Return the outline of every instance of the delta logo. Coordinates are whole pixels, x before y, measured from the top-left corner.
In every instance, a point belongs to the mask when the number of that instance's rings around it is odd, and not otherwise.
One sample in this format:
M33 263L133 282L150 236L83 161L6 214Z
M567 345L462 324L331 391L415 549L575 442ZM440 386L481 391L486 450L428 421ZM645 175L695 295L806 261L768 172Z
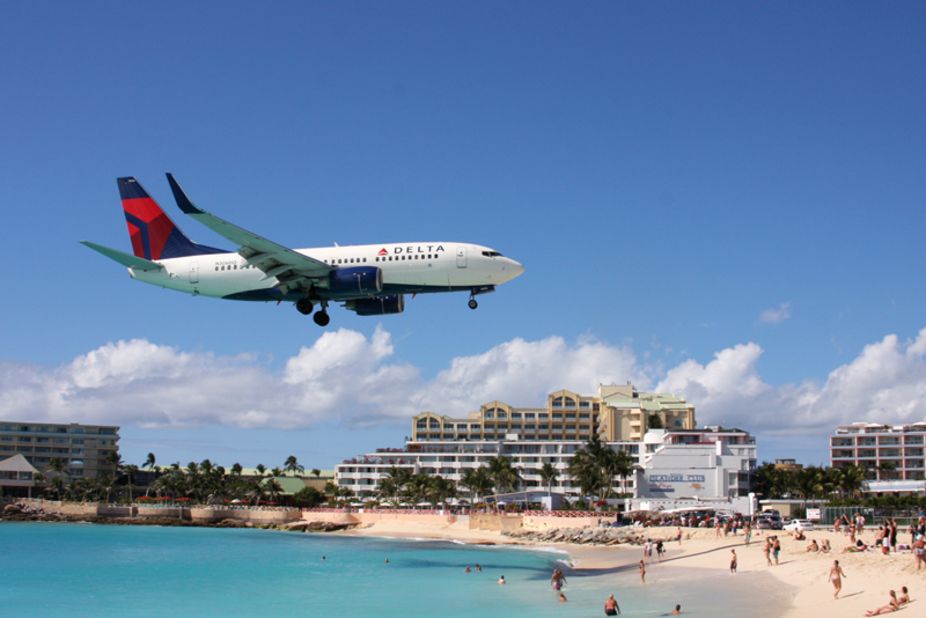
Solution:
M443 245L420 245L416 246L410 245L405 247L401 246L393 247L392 253L396 255L403 254L410 254L414 253L423 254L445 252ZM387 248L383 247L378 251L377 255L381 257L389 255Z

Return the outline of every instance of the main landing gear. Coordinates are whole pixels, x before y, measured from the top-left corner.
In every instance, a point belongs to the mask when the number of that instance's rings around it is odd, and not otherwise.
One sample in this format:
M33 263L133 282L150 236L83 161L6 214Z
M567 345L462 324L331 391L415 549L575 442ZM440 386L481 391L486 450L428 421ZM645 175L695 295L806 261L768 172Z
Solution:
M323 300L321 303L321 307L318 312L314 313L313 320L317 325L323 327L328 325L330 321L330 317L327 311L327 302ZM295 304L297 311L304 315L309 315L313 313L314 305L310 299L306 297L298 300Z

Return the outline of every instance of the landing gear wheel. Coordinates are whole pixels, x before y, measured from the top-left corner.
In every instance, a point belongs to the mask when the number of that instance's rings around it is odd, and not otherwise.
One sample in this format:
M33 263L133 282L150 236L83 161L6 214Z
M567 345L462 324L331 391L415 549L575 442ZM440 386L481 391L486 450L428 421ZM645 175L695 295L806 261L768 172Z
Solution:
M301 298L296 303L296 307L299 312L304 315L308 315L312 313L314 308L313 303L307 298Z
M314 314L313 317L314 322L319 326L323 327L328 325L330 321L330 317L326 311L322 310Z
M478 305L477 300L476 302L475 298L470 298L468 302L468 304L469 308L473 310L477 309Z

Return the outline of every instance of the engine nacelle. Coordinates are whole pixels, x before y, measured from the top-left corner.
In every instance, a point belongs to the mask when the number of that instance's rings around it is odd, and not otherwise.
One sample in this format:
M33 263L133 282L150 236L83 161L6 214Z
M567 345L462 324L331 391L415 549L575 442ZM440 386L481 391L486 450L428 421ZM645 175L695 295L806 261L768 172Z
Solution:
M404 312L404 295L398 294L396 295L389 295L373 298L348 301L347 308L354 310L359 316L393 314Z
M380 268L372 266L360 266L362 267L339 268L332 271L329 275L329 291L336 293L377 294L381 292L383 287L383 274Z

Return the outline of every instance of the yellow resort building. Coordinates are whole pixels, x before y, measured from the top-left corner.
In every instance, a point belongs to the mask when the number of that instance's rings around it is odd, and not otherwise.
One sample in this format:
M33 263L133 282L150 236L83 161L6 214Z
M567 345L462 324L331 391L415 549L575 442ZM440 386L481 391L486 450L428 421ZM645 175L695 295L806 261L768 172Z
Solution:
M412 419L412 442L435 440L504 440L514 436L523 440L588 441L595 432L603 442L640 441L649 429L688 430L695 428L695 407L682 398L673 394L641 392L629 383L625 385L600 385L597 395L588 396L566 390L557 391L548 395L545 408L528 408L514 407L498 400L484 404L465 418L454 418L429 411L420 413Z

